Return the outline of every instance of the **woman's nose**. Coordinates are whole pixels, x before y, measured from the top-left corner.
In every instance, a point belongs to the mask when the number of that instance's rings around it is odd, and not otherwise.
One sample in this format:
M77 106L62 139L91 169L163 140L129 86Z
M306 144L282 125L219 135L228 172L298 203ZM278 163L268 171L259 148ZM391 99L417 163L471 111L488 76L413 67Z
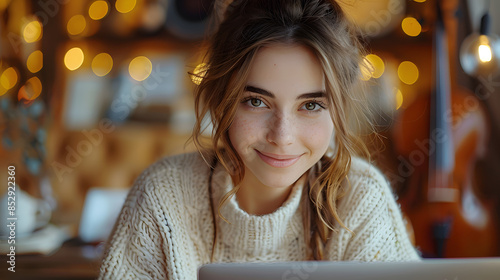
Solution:
M278 115L274 115L269 124L268 131L266 137L268 142L278 146L284 146L291 145L294 141L295 137L294 132L295 128L294 127L293 118L284 114L280 114Z

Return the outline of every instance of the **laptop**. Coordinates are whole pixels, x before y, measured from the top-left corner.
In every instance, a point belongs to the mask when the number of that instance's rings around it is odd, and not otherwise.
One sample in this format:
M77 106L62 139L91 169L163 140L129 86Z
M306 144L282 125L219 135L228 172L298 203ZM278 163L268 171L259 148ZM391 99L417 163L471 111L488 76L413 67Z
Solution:
M198 280L227 280L231 279L246 280L254 279L265 280L271 279L290 280L320 280L327 279L356 280L360 279L389 280L428 280L500 280L500 258L459 259L425 259L420 262L374 262L370 263L350 262L314 261L306 262L258 263L224 263L203 265L198 270Z

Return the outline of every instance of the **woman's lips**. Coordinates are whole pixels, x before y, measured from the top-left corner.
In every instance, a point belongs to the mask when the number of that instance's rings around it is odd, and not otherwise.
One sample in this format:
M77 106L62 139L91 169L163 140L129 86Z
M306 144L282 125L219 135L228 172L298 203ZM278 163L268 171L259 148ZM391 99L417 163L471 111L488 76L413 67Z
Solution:
M288 167L292 165L298 161L302 155L279 155L275 154L263 153L257 150L256 151L257 153L262 160L268 164L273 167L279 168L283 168Z

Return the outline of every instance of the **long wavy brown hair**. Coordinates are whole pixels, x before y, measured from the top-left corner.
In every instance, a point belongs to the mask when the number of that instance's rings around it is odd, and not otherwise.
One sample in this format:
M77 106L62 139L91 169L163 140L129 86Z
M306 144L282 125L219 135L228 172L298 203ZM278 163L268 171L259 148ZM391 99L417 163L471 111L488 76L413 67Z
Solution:
M226 5L227 1L216 1L215 12L220 14L218 27L209 40L209 46L205 58L206 68L196 74L201 80L195 91L195 108L197 120L191 139L205 158L213 156L222 164L231 177L235 187L219 201L217 213L225 220L220 213L220 209L229 198L237 192L244 175L245 166L230 142L228 131L233 121L240 99L245 87L250 67L255 56L260 48L274 44L298 44L310 48L318 57L324 73L326 90L329 101L329 108L335 131L331 149L319 162L308 171L308 177L302 201L305 205L303 215L305 237L308 242L308 259L320 260L325 258L324 248L331 233L337 229L335 224L345 227L336 210L338 201L349 185L347 175L350 168L352 155L369 157L368 149L352 127L361 127L367 122L370 126L364 92L361 88L360 66L363 62L364 51L356 29L346 17L337 2L326 0L236 0ZM202 134L211 124L212 128L211 142L206 146L202 140Z

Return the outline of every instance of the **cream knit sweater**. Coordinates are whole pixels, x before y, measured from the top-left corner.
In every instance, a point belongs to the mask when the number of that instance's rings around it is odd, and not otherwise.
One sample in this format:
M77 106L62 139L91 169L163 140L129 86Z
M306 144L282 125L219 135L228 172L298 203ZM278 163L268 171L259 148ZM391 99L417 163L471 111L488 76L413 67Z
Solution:
M210 262L214 232L209 197L209 181L210 169L197 153L192 153L166 158L149 167L139 178L130 192L116 223L105 254L99 279L196 279L199 266ZM361 261L396 261L419 260L419 256L409 241L399 208L385 179L374 167L362 160L354 158L349 176L351 187L347 195L342 198L338 206L339 215L347 227L354 231L355 236L339 226L339 231L332 236L325 251L329 260L338 261L346 260ZM231 225L217 217L218 236L214 254L214 262L296 261L306 259L306 244L301 213L300 198L302 194L302 185L296 184L286 202L273 213L261 216L249 215L240 208L234 196L222 209L222 213ZM219 163L214 170L212 181L215 208L221 196L232 188L231 179Z

